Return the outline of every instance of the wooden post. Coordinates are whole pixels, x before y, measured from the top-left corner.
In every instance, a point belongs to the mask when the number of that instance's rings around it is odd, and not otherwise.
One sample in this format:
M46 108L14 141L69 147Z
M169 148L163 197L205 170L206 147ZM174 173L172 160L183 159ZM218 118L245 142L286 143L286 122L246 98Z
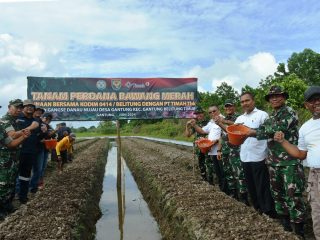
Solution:
M120 236L120 240L123 240L124 232L123 233L124 222L125 208L125 204L124 199L125 201L124 194L124 181L122 164L121 151L121 145L120 128L120 124L118 119L116 123L117 129L117 189L118 209L118 216L119 226Z

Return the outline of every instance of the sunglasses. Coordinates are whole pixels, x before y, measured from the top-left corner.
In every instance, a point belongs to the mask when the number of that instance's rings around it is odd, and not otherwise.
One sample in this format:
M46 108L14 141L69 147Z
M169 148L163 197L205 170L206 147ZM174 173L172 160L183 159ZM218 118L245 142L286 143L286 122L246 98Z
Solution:
M209 111L208 114L214 113L218 110L211 110L213 111Z

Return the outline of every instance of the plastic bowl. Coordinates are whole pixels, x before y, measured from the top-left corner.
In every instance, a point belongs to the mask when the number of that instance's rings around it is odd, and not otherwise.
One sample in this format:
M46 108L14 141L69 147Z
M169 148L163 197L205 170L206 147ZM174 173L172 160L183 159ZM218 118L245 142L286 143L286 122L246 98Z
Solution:
M55 149L57 142L57 140L55 139L51 139L49 140L44 140L44 142L46 149L50 150Z
M246 135L249 131L251 129L243 125L230 125L229 127L228 125L226 129L228 134L228 139L231 144L236 145L240 145L244 142L247 137Z
M206 153L212 148L213 144L214 143L210 140L205 138L202 138L196 141L195 142L199 148L201 152L205 154Z

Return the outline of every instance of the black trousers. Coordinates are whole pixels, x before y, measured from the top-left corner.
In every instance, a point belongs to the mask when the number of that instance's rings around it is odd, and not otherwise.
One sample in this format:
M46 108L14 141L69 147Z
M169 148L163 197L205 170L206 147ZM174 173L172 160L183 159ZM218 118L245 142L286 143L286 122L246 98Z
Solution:
M274 201L271 195L270 186L269 175L267 167L264 160L259 162L242 162L245 178L249 194L254 208L257 210L268 214L275 211L274 208Z
M35 153L21 153L20 156L19 175L19 192L18 194L20 199L26 199L29 189L29 182L30 180L32 167L34 163L37 159L37 154Z
M227 193L228 191L225 176L223 169L223 165L222 161L217 159L217 155L210 155L211 160L213 165L214 171L216 175L218 182L218 183L220 190Z
M205 158L206 158L205 154L204 154L200 152L197 156L198 158L198 163L201 175L204 180L206 177L206 173Z

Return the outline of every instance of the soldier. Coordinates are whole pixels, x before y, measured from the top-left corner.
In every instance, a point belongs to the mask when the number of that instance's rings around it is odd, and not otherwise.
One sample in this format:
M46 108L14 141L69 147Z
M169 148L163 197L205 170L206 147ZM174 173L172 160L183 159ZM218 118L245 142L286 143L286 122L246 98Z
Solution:
M292 160L296 158L302 160L306 159L305 165L310 168L308 179L308 197L312 210L313 231L316 238L318 240L320 239L320 186L319 182L320 176L320 163L319 159L320 145L320 100L320 86L311 86L304 92L305 106L312 114L312 118L310 119L301 126L299 133L298 145L292 144L290 141L290 135L282 131L276 132L274 136L275 141L279 142L284 149L290 154ZM298 225L299 230L302 230L302 224ZM300 185L303 178L298 181Z
M273 110L269 118L255 130L251 130L250 135L252 136L256 135L257 139L267 139L268 147L268 155L266 162L269 172L271 188L271 192L275 202L275 207L277 214L281 217L283 226L286 231L292 231L290 222L294 223L295 227L295 233L303 237L303 224L305 216L305 205L302 196L304 189L305 178L304 176L303 167L300 160L289 155L280 144L273 140L275 131L282 131L290 143L297 144L298 138L298 118L295 112L285 104L288 94L279 86L271 86L269 93L265 96L265 100L269 102Z
M3 220L6 215L13 211L12 203L12 199L14 195L14 187L16 179L16 160L15 151L12 151L8 148L15 148L21 143L30 135L30 131L21 131L20 136L15 139L11 138L8 133L14 136L14 128L10 125L8 121L1 120L0 123L0 220Z
M186 136L189 137L194 134L194 140L193 144L194 154L198 159L198 163L202 179L206 181L207 180L206 176L206 172L205 159L206 155L200 151L200 150L194 142L200 138L203 138L207 136L207 134L201 134L196 131L195 130L191 125L191 121L192 120L188 121L186 125L185 132ZM201 127L206 126L208 122L205 118L205 115L203 110L201 107L197 107L194 113L196 117L196 124Z
M228 137L226 133L226 125L232 125L236 119L239 115L235 112L236 110L233 100L227 99L224 104L225 108L226 118L218 117L215 118L216 123L224 130L224 134L222 134L221 140L221 144L219 144L217 152L218 152L217 157L223 161L223 167L227 184L228 186L229 194L236 199L238 199L247 205L249 205L247 194L247 190L242 166L240 158L240 147L233 145L228 142Z
M15 209L12 204L12 201L14 197L15 191L15 181L17 177L18 173L19 159L19 148L2 148L1 150L5 155L10 154L7 159L11 159L10 169L7 172L10 173L10 178L8 175L8 182L7 186L8 190L8 195L10 191L11 193L11 196L7 198L6 209L7 213L13 212ZM14 139L18 138L23 135L23 131L18 128L17 119L23 108L23 103L21 99L14 99L9 102L8 108L8 112L2 117L2 121L6 123L5 126L7 127L5 130L8 136ZM9 185L11 187L11 191L9 189ZM24 131L27 132L26 128Z
M7 121L9 121L11 125L12 125L16 132L17 131L18 131L17 119L23 108L23 101L20 99L15 99L10 101L8 107L8 111L2 118L2 120Z

